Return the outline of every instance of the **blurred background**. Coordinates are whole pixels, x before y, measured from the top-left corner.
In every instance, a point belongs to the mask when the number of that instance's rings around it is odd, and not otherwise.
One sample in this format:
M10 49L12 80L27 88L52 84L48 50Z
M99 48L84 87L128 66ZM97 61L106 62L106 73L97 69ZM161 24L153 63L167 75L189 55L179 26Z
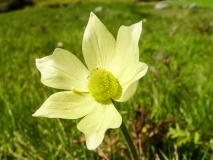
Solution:
M176 3L185 7L188 5L192 8L194 7L195 8L200 6L204 6L208 7L208 6L212 7L213 3L211 0L168 0L164 1L160 0L106 0L108 1L100 0L59 0L61 1L57 0L0 0L0 12L4 12L17 9L22 9L28 6L48 6L55 5L53 6L62 5L66 5L78 3L82 3L101 2L106 2L110 3L115 2L127 2L131 3L136 2L152 2L157 3L155 2L170 3Z
M82 52L82 38L91 11L95 13L106 26L115 38L120 25L128 26L143 20L143 31L139 42L140 56L140 61L145 62L149 67L147 74L141 79L136 93L128 102L115 104L133 137L135 144L143 160L161 159L170 160L213 160L213 138L212 134L213 126L213 76L212 72L213 64L213 0L171 0L163 1L141 0L52 0L0 0L0 160L11 159L37 159L41 160L52 159L106 160L110 159L115 160L119 159L130 160L130 154L120 131L116 129L107 131L103 142L97 150L90 151L86 148L84 135L77 129L76 125L81 119L74 120L39 118L32 117L33 114L51 94L60 91L44 86L40 81L40 74L35 65L35 59L50 55L57 47L66 49L74 54L84 63Z

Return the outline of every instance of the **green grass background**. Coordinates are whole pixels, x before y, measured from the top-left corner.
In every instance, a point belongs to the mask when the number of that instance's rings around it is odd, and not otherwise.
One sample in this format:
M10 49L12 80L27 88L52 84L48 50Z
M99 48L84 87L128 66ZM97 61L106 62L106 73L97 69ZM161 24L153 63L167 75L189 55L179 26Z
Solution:
M96 14L115 37L120 26L133 24L143 20L143 32L139 43L140 53L140 60L148 64L149 69L146 75L141 79L136 93L132 99L127 102L116 105L131 132L131 126L127 123L129 119L134 119L136 106L139 104L143 110L151 110L146 123L149 126L160 123L168 119L174 119L176 124L170 124L151 141L143 153L144 159L154 159L158 156L162 159L171 159L175 157L179 159L213 159L213 140L212 135L213 123L213 76L212 72L213 64L213 12L210 8L209 1L205 1L208 7L190 10L175 6L162 10L154 10L153 3L114 2L110 3L97 2L75 3L63 5L56 4L43 7L36 6L20 10L0 14L0 159L103 159L94 151L89 151L84 142L73 143L82 139L82 133L78 131L76 125L80 120L72 120L37 118L31 116L50 95L58 91L44 86L40 81L40 75L35 65L35 59L50 55L57 46L57 42L62 41L65 49L70 51L83 61L82 52L82 37L91 11L99 5L104 9ZM111 155L111 159L129 159L129 153L118 150ZM113 145L114 150L125 143L118 128L112 131L119 137L119 142Z
M195 3L200 6L204 7L208 7L213 6L213 1L211 0L178 0L180 1L175 0L171 0L171 4L172 3L180 5L189 5L193 3Z

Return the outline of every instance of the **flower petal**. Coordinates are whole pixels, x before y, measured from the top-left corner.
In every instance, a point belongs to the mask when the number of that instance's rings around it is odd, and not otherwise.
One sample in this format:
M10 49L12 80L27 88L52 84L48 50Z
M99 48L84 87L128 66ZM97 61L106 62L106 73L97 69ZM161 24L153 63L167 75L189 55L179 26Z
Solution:
M38 69L41 73L41 81L44 85L55 88L60 89L72 90L70 89L73 87L82 90L88 91L87 86L87 77L89 73L88 69L84 66L78 58L71 53L65 50L57 48L52 55L39 59L36 59L36 65Z
M89 21L85 30L83 38L83 43L82 45L84 58L87 65L90 71L97 68L102 68L110 71L113 67L111 64L115 54L115 47L116 43L114 38L104 25L97 17L94 13L91 13L90 16Z
M121 26L118 32L116 44L116 51L115 62L114 62L116 66L113 70L112 73L116 76L114 77L118 78L120 83L122 84L126 83L134 77L137 71L137 67L139 66L135 65L139 62L139 51L138 44L141 32L142 32L142 22L139 22L129 27L123 26Z
M51 118L57 118L72 119L76 119L84 116L91 112L95 109L95 105L97 102L91 97L89 93L83 93L81 94L75 93L71 91L66 91L64 92L59 92L52 95L46 100L43 104L33 115L34 116L39 116Z
M105 105L101 104L94 110L90 113L78 123L77 128L85 134L86 140L87 148L91 150L96 149L102 142L104 138L105 131L110 128L119 128L122 122L122 118L112 103L111 104Z
M122 95L119 99L120 100L117 100L115 101L124 102L128 100L133 96L137 89L138 85L138 81L136 81L134 82L127 87L128 86L124 86L124 91Z
M127 83L122 85L121 83L122 91L122 96L117 100L116 101L122 102L126 101L132 97L136 90L138 85L138 80L145 75L148 69L148 67L145 63L141 62L139 62L139 63L136 75L135 74L134 78Z

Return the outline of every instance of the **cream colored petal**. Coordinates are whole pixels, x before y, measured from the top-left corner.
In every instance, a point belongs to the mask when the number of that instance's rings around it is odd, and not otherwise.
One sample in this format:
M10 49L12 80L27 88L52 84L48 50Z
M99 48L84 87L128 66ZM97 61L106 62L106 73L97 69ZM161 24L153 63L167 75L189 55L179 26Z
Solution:
M91 13L90 16L89 21L85 30L83 38L83 43L82 45L84 58L87 65L90 71L97 68L102 68L110 71L113 67L111 64L115 54L115 45L116 43L114 38L104 25L97 17L94 13Z
M46 117L51 118L56 118L73 119L80 118L86 115L94 110L97 102L96 103L92 97L91 97L89 93L86 93L78 94L71 91L67 91L63 92L59 92L52 95L45 101L42 105L33 115L34 116Z
M81 120L77 126L80 131L81 131L85 134L86 140L87 148L91 150L96 149L102 142L104 138L105 131L110 128L119 128L122 122L122 118L121 116L116 109L113 104L103 105L100 104L93 112L89 113L86 117Z
M117 100L116 101L122 102L126 101L131 98L134 94L137 88L138 84L138 80L145 75L148 69L148 67L145 63L141 62L139 62L137 72L133 79L131 80L127 83L122 85L121 83L122 91L122 96Z
M36 59L36 65L38 69L41 73L41 81L44 85L55 88L60 89L72 90L70 89L74 87L80 90L87 91L88 91L87 86L87 76L89 75L89 71L88 70L76 56L69 52L65 50L57 48L52 55L39 59Z
M128 100L133 96L137 89L138 85L138 81L135 81L137 82L134 82L130 85L127 87L127 85L124 86L124 90L125 90L121 97L116 101L123 102L124 102Z
M134 77L137 71L137 67L139 66L135 65L139 62L139 51L138 44L139 40L142 30L142 22L139 22L129 27L123 26L121 26L118 32L117 39L116 47L115 66L113 70L114 71L112 71L116 78L118 78L121 84L127 83L129 81Z

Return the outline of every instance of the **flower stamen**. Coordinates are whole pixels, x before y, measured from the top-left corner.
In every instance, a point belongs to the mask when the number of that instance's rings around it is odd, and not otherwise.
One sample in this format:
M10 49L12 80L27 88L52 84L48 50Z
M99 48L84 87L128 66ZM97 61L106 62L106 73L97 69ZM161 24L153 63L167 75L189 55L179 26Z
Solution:
M118 81L111 72L104 70L106 69L96 68L98 69L94 69L90 74L88 78L89 79L88 88L90 92L90 93L95 100L100 101L102 102L114 97L115 97L118 92L119 88L120 85Z

